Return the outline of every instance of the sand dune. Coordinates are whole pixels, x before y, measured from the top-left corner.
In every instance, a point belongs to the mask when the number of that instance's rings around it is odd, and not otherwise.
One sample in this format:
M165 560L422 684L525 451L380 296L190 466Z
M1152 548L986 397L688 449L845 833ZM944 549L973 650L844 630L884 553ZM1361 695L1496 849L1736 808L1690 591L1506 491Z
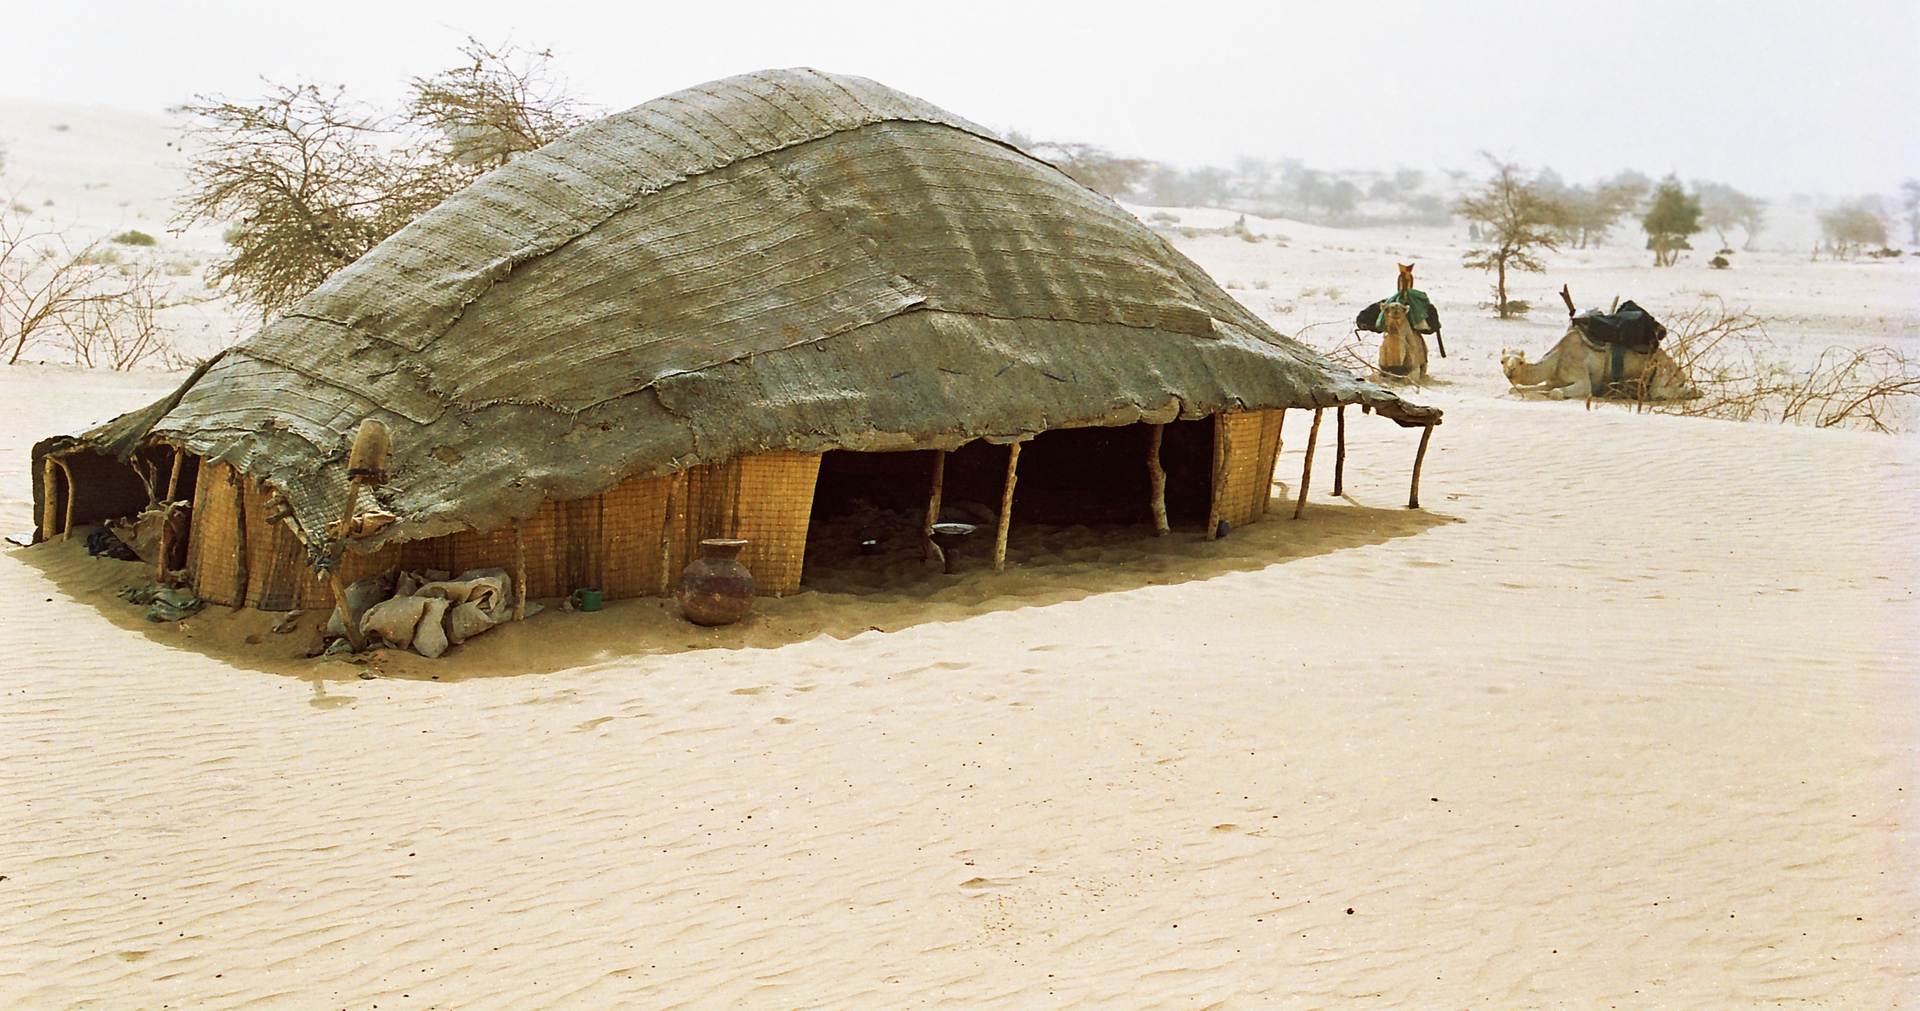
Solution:
M1913 439L1581 411L1578 406L1462 400L1428 463L1429 523L1333 551L1309 547L1342 513L1400 505L1408 438L1390 426L1355 427L1353 504L1313 503L1306 521L1273 520L1190 556L1191 578L1090 593L1085 570L1011 572L946 605L793 598L760 615L835 629L893 612L887 631L668 653L645 606L555 618L631 623L644 633L574 670L468 678L459 662L366 682L354 666L226 663L103 618L114 605L82 593L59 544L0 558L9 642L1 872L9 899L0 949L0 995L9 1006L301 1007L882 1006L943 1002L1005 1006L1746 1006L1774 1003L1901 1007L1915 994L1914 680L1915 444ZM1275 565L1240 558L1257 534Z

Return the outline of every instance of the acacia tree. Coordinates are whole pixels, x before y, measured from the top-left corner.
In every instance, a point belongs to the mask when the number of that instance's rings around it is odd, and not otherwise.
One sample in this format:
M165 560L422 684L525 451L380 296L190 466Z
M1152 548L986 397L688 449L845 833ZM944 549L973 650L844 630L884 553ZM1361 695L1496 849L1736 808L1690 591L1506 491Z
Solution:
M1846 259L1862 248L1871 249L1885 246L1888 237L1885 220L1869 200L1834 208L1819 215L1819 221L1824 238L1836 255Z
M1545 268L1537 252L1559 250L1565 211L1537 181L1526 180L1519 165L1487 156L1493 172L1481 189L1461 198L1452 209L1456 215L1480 226L1481 244L1463 255L1463 266L1496 271L1495 304L1502 319L1525 310L1511 301L1507 294L1507 271L1543 272Z
M378 116L348 100L341 89L275 85L269 95L253 105L206 97L177 109L197 120L187 130L189 188L178 205L177 228L201 222L229 222L223 236L231 252L208 268L208 282L267 316L282 311L466 182L465 173L446 171L421 144L404 144Z
M1116 198L1128 194L1154 170L1154 164L1148 160L1121 157L1102 147L1084 143L1056 141L1033 141L1015 132L1010 141L1031 155L1056 167L1077 182L1109 198Z
M500 166L513 158L548 144L587 122L580 105L565 94L563 81L550 71L551 50L531 51L510 45L495 50L470 37L460 51L472 63L425 78L414 78L407 121L431 127L443 137L445 159L455 164L483 170Z
M1743 248L1751 250L1755 239L1764 223L1765 201L1743 193L1727 184L1696 180L1693 184L1694 194L1703 210L1699 222L1705 228L1715 231L1723 248L1730 246L1727 236L1731 229L1739 226L1745 233Z
M1679 251L1692 249L1687 237L1702 231L1700 220L1703 212L1700 201L1683 190L1676 177L1671 175L1660 183L1654 193L1651 207L1641 219L1642 226L1648 237L1647 248L1656 252L1655 266L1669 266L1676 263Z
M208 268L208 282L266 317L285 311L333 274L494 166L550 140L580 121L571 101L558 94L544 68L547 55L509 48L497 53L471 40L463 51L473 64L415 81L414 99L404 116L387 117L350 100L339 87L269 85L269 94L253 104L203 96L175 110L194 118L186 135L189 188L178 204L175 225L180 229L199 222L223 222L229 253Z

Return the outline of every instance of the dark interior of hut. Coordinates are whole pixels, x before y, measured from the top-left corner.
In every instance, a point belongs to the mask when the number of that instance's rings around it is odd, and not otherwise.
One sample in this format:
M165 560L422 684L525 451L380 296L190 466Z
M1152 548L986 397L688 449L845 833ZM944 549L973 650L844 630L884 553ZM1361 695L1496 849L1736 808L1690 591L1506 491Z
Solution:
M815 488L806 552L809 583L826 570L918 566L922 557L921 528L929 500L936 455L934 451L883 452L829 451L823 455ZM1023 444L1018 466L1011 525L1137 527L1141 537L1152 537L1148 453L1151 425L1048 430ZM979 526L962 549L978 563L990 557L1006 475L1009 447L978 440L946 454L939 520ZM1166 503L1171 526L1198 529L1204 525L1210 504L1213 422L1208 419L1164 425L1160 458L1166 477Z
M169 482L174 481L172 467L174 452L163 446L136 449L128 463L85 448L58 455L50 472L43 468L36 476L43 481L52 480L42 491L51 523L42 524L42 534L50 537L64 532L69 524L76 528L136 515L164 496ZM198 469L195 459L188 457L183 462L174 490L174 500L192 501Z

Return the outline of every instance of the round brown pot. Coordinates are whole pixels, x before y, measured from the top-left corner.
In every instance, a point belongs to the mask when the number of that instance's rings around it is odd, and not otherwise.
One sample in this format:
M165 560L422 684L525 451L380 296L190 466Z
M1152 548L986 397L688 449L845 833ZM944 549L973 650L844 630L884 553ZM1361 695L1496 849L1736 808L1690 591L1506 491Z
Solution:
M700 556L684 569L675 594L685 618L693 623L708 626L726 625L737 622L751 610L755 593L753 576L746 566L737 560L737 554L749 543L746 539L712 538L700 541Z

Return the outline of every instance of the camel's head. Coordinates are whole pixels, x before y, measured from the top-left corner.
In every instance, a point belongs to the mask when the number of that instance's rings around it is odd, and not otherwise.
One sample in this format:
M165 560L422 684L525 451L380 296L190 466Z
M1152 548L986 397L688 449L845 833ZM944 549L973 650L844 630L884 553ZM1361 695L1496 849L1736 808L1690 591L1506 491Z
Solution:
M1413 288L1414 282L1413 272L1414 264L1398 264L1399 273L1397 284L1397 290L1408 290Z
M1520 366L1528 364L1527 357L1523 351L1507 348L1503 348L1500 354L1500 361L1503 373L1507 377L1511 379L1515 370Z
M1408 309L1406 305L1395 302L1387 302L1382 305L1380 322L1384 329L1395 330L1407 325L1408 319Z

